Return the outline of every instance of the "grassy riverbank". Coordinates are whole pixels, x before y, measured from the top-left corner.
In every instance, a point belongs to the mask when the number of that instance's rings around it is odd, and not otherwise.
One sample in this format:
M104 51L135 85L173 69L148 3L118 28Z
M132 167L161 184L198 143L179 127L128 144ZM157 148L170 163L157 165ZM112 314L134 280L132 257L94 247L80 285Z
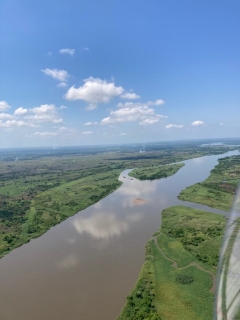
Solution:
M152 180L156 179L167 178L167 177L175 174L178 170L184 166L184 164L182 163L180 164L169 165L159 166L145 167L143 168L135 169L129 173L129 176L131 176L140 180Z
M1 205L0 212L1 216L0 229L0 257L24 243L43 234L53 226L82 210L95 203L118 188L122 184L118 179L121 170L114 170L107 172L102 172L89 175L85 171L86 177L79 178L76 174L75 179L69 175L62 180L60 179L58 183L52 181L53 175L49 178L38 176L31 177L33 181L25 183L27 177L16 179L13 181L6 181L4 190L1 195Z
M138 282L128 298L119 320L136 319L189 320L211 320L213 315L213 292L215 284L215 279L216 267L225 223L225 219L223 216L182 206L178 206L168 208L162 212L162 225L160 230L148 244L146 248L146 258L145 263L141 271ZM151 285L153 297L151 303L151 307L154 312L153 317L144 313L147 304L138 293L140 284L152 281Z
M237 187L239 182L240 176L240 156L233 156L220 159L218 164L211 172L209 177L204 181L191 186L182 191L179 195L179 199L198 203L210 206L222 210L229 211L231 207Z

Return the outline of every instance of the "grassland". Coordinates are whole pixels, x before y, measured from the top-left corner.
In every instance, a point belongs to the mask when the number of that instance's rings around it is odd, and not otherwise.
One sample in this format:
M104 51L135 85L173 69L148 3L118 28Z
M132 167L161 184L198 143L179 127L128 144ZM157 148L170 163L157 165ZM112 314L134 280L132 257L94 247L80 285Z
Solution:
M135 169L129 173L129 176L131 176L140 180L151 180L165 178L169 176L174 175L178 170L184 166L185 165L181 163L181 164L168 165L160 166L144 167L146 168Z
M233 156L220 159L218 164L211 172L209 177L204 181L191 186L182 191L179 195L179 199L198 203L207 205L221 210L230 211L231 205L239 182L240 176L240 156Z
M223 216L182 206L177 206L168 208L162 212L162 225L160 229L149 242L146 248L146 255L145 262L136 285L128 298L119 320L133 319L146 320L156 319L167 320L210 320L213 316L213 294L215 283L215 277L216 269L225 223L225 219ZM146 308L146 303L138 293L142 291L141 284L151 282L151 290L149 294L152 298L151 302L148 306L152 313L148 315L143 312Z

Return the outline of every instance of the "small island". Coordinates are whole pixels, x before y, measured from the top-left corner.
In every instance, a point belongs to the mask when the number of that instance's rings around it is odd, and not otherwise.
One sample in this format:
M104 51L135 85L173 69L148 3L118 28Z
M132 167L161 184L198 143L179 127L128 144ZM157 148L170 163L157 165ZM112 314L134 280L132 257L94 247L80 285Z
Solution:
M178 164L174 164L155 166L147 167L135 169L129 173L129 176L136 178L141 181L146 180L153 180L157 179L166 178L169 176L174 175L178 170L184 166L184 163L180 163Z

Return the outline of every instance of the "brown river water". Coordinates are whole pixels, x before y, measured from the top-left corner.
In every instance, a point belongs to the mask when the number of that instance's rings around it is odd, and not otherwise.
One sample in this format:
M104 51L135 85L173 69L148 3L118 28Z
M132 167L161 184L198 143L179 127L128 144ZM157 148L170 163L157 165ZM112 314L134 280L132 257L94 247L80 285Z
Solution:
M151 181L142 181L128 177L129 170L125 170L118 178L124 183L120 188L105 198L51 229L45 234L14 250L0 260L0 320L112 320L117 318L126 300L126 296L132 289L138 277L139 272L144 261L145 245L154 232L158 230L161 222L161 211L170 206L181 204L218 213L224 214L224 212L203 206L178 200L177 196L181 190L208 177L211 169L217 164L218 158L238 154L238 150L226 154L215 156L207 156L190 160L184 161L185 165L173 176L164 179Z

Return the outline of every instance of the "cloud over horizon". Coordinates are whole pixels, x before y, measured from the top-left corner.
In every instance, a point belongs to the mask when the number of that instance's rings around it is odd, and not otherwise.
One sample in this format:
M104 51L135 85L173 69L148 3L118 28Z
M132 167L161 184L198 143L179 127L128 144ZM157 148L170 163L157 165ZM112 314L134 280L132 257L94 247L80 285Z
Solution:
M84 84L78 88L74 86L70 87L64 97L65 99L73 101L76 100L82 100L89 103L90 108L87 110L92 110L96 108L97 104L102 103L107 103L113 98L122 94L125 90L120 86L115 86L115 82L108 82L99 78L90 77L84 80Z
M182 128L185 126L183 125L169 124L167 126L166 124L166 129L177 128Z
M136 103L132 102L120 103L116 106L120 108L119 109L114 111L111 111L109 116L103 119L102 118L101 124L121 123L128 122L137 122L141 125L149 125L157 123L162 119L166 119L168 117L160 114L156 114L154 109L153 108L149 108L149 106L156 106L162 104L163 104L163 100L158 100L154 101L150 101L146 103L142 103L138 102Z

